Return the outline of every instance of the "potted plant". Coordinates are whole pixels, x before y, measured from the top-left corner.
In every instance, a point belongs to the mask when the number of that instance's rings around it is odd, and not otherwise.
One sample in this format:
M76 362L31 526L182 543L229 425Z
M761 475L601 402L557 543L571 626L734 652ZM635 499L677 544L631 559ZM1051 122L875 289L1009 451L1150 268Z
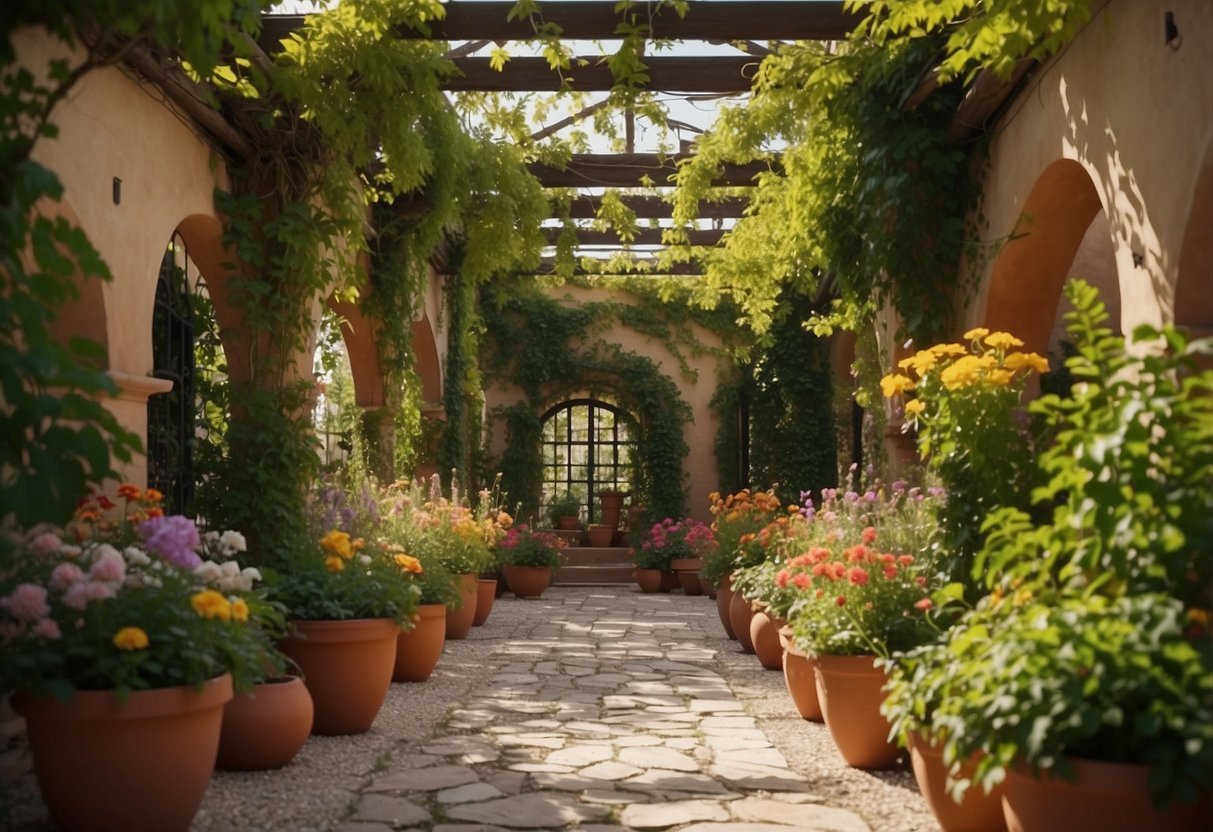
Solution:
M508 529L498 545L503 574L510 591L518 598L538 598L551 582L553 571L563 563L562 542L560 538L548 532L531 529L527 524L520 524Z
M581 506L580 500L571 491L565 491L554 496L547 506L547 515L549 520L550 528L565 530L579 530L581 526L580 514Z
M224 707L234 689L247 690L269 664L272 671L283 666L268 634L259 627L251 597L241 586L208 584L200 534L190 518L162 515L159 493L127 485L117 490L122 506L101 495L84 500L68 530L37 527L8 547L0 576L0 641L5 659L0 665L0 693L14 692L13 709L25 717L36 778L57 829L186 828L200 805L214 766ZM221 569L253 583L260 575L232 561Z
M970 781L986 787L1006 777L1005 815L1011 829L1036 828L1043 816L1067 828L1193 829L1207 816L1209 783L1213 781L1213 649L1208 626L1213 574L1209 489L1213 458L1213 372L1196 370L1195 356L1213 351L1210 341L1189 342L1175 329L1138 328L1132 352L1103 325L1108 317L1093 288L1076 280L1067 286L1069 334L1078 352L1066 362L1076 382L1068 398L1046 395L1031 406L1055 431L1056 441L1037 461L1046 483L1035 492L1037 518L1019 508L998 509L987 519L988 534L976 561L985 571L988 594L968 609L940 642L901 657L893 674L888 711L901 733L917 731L933 738L955 778L966 761L974 765Z
M391 544L389 548L397 565L413 575L420 592L412 628L401 630L397 638L396 654L392 677L393 682L424 682L431 676L444 650L446 635L448 609L461 603L460 590L455 578L437 558L426 564L409 554L398 544Z
M732 603L731 576L735 569L764 560L765 554L754 542L758 532L783 512L782 503L773 490L743 490L723 498L717 491L709 495L711 502L710 510L713 517L711 528L717 545L705 553L702 576L717 589L717 609L723 627L730 638L741 639L743 635L734 631L729 612ZM744 637L748 643L748 632Z

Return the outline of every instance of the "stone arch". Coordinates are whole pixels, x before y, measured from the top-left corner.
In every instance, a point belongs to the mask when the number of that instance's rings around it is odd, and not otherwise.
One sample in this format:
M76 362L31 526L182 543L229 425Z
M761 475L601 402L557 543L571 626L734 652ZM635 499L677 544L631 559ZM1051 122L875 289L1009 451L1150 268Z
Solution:
M378 324L365 315L358 304L329 296L327 305L341 320L340 330L349 360L355 391L356 404L363 408L377 408L386 405L386 396L382 366L380 359L378 337Z
M1197 176L1179 253L1178 270L1174 301L1174 323L1199 335L1213 335L1213 143L1209 143L1201 169Z
M60 343L66 344L73 338L85 338L99 345L105 351L99 360L98 369L110 369L109 340L106 294L103 281L98 278L84 278L78 270L72 280L78 295L56 308L56 316L50 325L51 336ZM56 213L75 227L80 227L80 221L70 200L65 198L56 205Z
M437 338L428 313L411 321L412 343L416 371L421 383L421 399L426 407L438 407L443 399L443 380L442 363Z

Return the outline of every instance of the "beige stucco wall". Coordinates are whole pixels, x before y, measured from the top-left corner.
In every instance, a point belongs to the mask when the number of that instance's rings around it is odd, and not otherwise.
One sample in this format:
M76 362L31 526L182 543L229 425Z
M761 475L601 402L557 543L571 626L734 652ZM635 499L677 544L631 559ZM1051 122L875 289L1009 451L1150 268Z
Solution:
M1105 214L1111 238L1111 254L1120 293L1121 326L1126 333L1141 322L1172 322L1180 253L1199 174L1213 144L1213 5L1203 0L1110 0L1073 43L1040 70L1013 101L995 131L982 209L989 222L984 238L993 242L1011 235L1041 175L1059 160L1073 160L1087 172ZM978 296L965 313L967 325L989 322L991 297L1024 296L1035 308L1055 309L1057 297L1035 280L1033 245L1046 235L1040 224L1059 222L1067 209L1067 193L1044 200L1027 237L1007 243L983 273ZM1023 291L990 292L999 259L1024 254L1002 279ZM1182 39L1176 45L1164 43L1164 14L1172 11ZM1077 274L1091 265L1087 260L1066 271ZM1206 275L1208 291L1213 291L1213 275Z
M692 411L692 420L684 426L684 438L690 450L683 464L683 481L687 495L686 503L687 515L709 522L708 494L720 488L713 446L719 421L709 406L715 392L719 358L711 354L685 356L694 376L684 375L677 359L662 342L615 323L596 337L603 341L619 345L622 349L651 359L678 387L682 397ZM569 304L602 301L626 302L626 297L607 294L604 290L575 287L565 287L553 292L553 296ZM486 391L486 403L490 414L496 406L509 406L526 399L518 387L493 384ZM492 425L492 442L490 453L498 459L505 448L505 424L498 418ZM694 324L696 338L707 348L721 347L720 337ZM542 410L561 402L555 400L544 403ZM575 399L579 394L590 395L592 391L587 389L569 397Z

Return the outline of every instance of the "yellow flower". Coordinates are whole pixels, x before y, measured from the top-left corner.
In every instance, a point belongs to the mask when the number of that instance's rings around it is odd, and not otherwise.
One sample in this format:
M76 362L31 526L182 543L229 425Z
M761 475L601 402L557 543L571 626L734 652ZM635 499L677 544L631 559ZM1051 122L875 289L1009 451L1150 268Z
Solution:
M943 370L940 376L941 383L950 391L971 385L978 377L982 368L982 361L977 356L963 356Z
M1016 371L1027 368L1043 374L1049 371L1049 365L1047 359L1034 352L1014 352L1007 354L1003 364L1008 370Z
M332 530L320 540L320 545L329 556L338 556L346 561L353 557L353 549L349 534L342 531Z
M976 327L964 333L963 338L968 341L978 340L987 336L990 332L989 328L981 327Z
M930 350L921 350L914 355L906 358L898 363L898 367L904 369L911 368L920 376L925 375L937 362L937 357L935 353Z
M1025 345L1022 340L1006 332L999 331L988 335L984 339L986 344L991 347L997 349L1004 349L1008 347L1019 347Z
M925 403L919 399L913 399L905 403L904 410L907 417L916 417L922 414L925 410Z
M951 356L962 356L967 355L969 351L964 345L952 343L936 344L929 348L929 352L940 358Z
M913 388L914 382L906 376L899 374L890 374L883 377L880 382L880 386L883 394L886 398L902 393L909 389Z
M341 572L345 567L344 561L339 555L330 555L325 558L325 567L331 572Z
M1013 377L1013 373L1009 370L996 368L988 371L985 377L988 384L995 386L1008 386Z
M350 544L352 551L361 551L365 549L366 544L363 538L359 537L360 538L353 539Z
M394 559L395 563L404 571L416 574L423 574L423 569L422 564L417 558L404 554L397 554Z
M231 616L233 621L240 622L247 622L249 617L249 608L246 601L242 598L235 598L231 603Z
M113 637L112 642L117 649L129 651L146 649L149 645L149 639L145 631L138 627L123 627Z
M205 619L217 618L225 622L230 621L232 616L232 606L226 597L216 590L207 589L197 593L191 598L191 604L196 612Z

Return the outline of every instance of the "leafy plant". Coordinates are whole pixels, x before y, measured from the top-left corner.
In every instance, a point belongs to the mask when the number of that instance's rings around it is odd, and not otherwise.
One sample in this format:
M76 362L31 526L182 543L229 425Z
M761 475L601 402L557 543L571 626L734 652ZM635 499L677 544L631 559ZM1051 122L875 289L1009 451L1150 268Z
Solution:
M758 539L759 533L783 512L782 503L773 490L767 491L743 490L723 498L718 492L710 495L713 520L711 527L717 547L706 554L702 571L704 578L718 586L732 571L762 562L767 554Z
M545 509L552 529L558 527L560 519L564 517L579 517L581 506L580 501L574 493L566 491L556 494Z
M679 558L701 558L715 550L715 541L710 527L692 518L683 518L677 521L667 518L660 522L653 524L637 545L632 547L632 559L637 568L669 571L672 560Z
M532 529L524 523L510 528L498 544L499 562L503 565L558 568L564 561L562 551L563 541L557 536L546 532Z

